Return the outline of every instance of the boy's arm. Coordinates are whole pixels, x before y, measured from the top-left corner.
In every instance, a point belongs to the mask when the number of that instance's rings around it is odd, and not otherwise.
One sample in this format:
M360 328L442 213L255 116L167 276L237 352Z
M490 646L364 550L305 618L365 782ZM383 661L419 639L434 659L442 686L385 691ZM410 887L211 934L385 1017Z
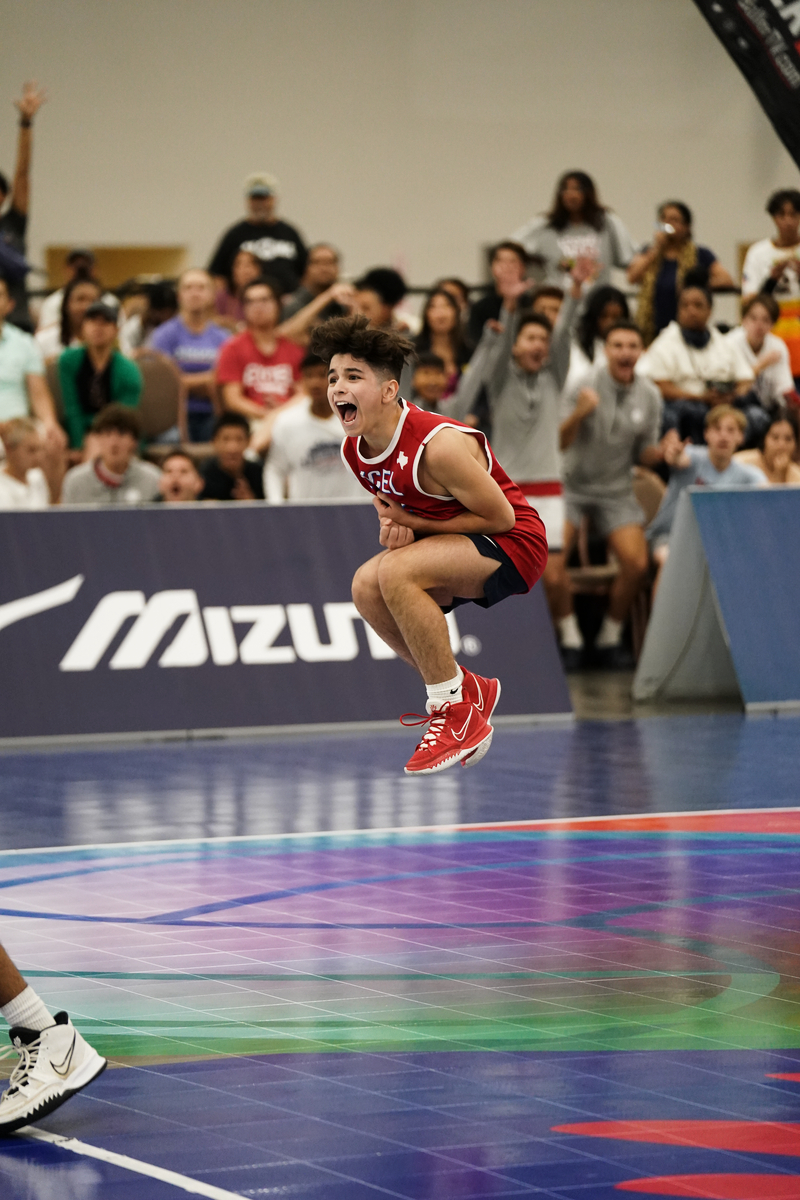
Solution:
M683 442L675 429L669 429L660 442L663 460L671 469L683 470L691 466L692 460L687 448L691 445L691 438Z
M385 545L384 533L391 531L385 520L416 532L429 534L470 533L494 534L507 532L515 526L515 511L499 486L486 469L471 453L464 434L455 430L443 429L434 437L425 449L425 467L430 478L461 503L467 511L446 520L435 520L411 514L388 496L379 495L374 503L382 518L381 542Z
M493 323L486 323L480 340L467 369L461 377L453 401L446 401L439 407L447 416L463 421L473 410L483 387L488 385L490 397L501 389L510 360L516 323L515 315L504 307L501 312L499 331Z
M588 263L582 260L575 264L571 273L572 283L570 291L565 297L551 339L548 367L555 378L559 392L564 388L569 370L573 332L578 316L583 284L589 277L590 268Z

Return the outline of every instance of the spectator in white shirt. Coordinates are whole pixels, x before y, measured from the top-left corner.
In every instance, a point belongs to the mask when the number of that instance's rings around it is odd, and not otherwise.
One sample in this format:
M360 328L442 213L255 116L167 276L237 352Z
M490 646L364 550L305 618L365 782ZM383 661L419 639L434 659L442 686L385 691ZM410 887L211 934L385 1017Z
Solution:
M47 481L40 465L43 449L36 422L29 418L15 418L0 426L0 435L7 456L0 472L0 510L17 509L33 510L47 508L51 502Z
M752 244L747 251L742 270L742 294L745 299L760 293L773 294L780 308L780 317L774 332L786 342L790 355L791 370L795 379L800 378L800 263L800 192L796 189L780 189L771 196L766 207L776 226L776 237L762 239Z
M62 291L62 300L58 320L54 323L38 329L35 338L45 360L56 358L65 348L82 344L81 331L84 317L89 307L101 299L102 289L94 279L77 277L71 280Z
M272 439L264 471L264 490L267 501L276 505L287 500L311 500L332 501L351 498L362 499L366 493L341 458L342 435L340 422L331 409L328 399L328 364L310 352L301 363L301 398L277 414L272 429Z
M95 256L89 248L72 248L65 261L67 280L66 285L49 294L42 303L40 308L37 327L39 331L58 324L62 308L64 294L70 284L78 280L90 281L101 287L95 275ZM97 298L112 307L116 307L118 303L117 297L112 293L108 292Z
M709 324L712 308L712 294L702 285L689 281L679 294L677 321L672 322L658 335L641 360L639 371L657 383L664 400L664 427L678 430L682 439L688 438L696 445L704 444L705 420L708 412L719 404L730 404L750 391L754 380L753 373L742 352L718 330Z
M785 342L770 331L779 318L779 307L775 299L769 294L754 295L744 302L742 310L742 324L728 332L727 337L742 354L750 366L755 378L753 390L763 408L769 412L786 404L786 396L794 397L795 387L790 365L789 352Z

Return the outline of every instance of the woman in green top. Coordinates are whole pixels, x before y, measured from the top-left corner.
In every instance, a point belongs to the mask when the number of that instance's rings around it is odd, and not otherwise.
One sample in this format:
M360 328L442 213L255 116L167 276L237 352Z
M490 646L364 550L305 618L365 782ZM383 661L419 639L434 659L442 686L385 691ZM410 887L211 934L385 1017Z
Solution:
M116 349L117 317L113 309L101 302L90 305L84 317L81 332L83 345L66 349L58 359L58 372L64 406L64 414L71 447L79 450L96 414L110 402L132 407L138 407L143 381L138 366Z

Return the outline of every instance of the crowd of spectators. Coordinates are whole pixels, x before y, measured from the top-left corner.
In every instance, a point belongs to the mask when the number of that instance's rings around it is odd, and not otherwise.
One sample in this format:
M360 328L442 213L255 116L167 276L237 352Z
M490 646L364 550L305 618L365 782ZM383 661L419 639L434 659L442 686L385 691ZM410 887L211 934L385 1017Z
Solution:
M26 235L33 125L47 96L33 83L20 96L17 160L11 183L0 175L0 508L40 508L52 504L117 504L368 499L340 461L341 429L327 402L326 365L307 351L312 331L321 321L359 311L376 326L397 328L411 336L417 353L402 372L401 393L416 404L486 430L500 460L544 518L550 551L544 584L566 663L575 666L584 652L567 566L583 533L605 545L616 569L595 646L610 662L620 660L624 625L644 584L665 559L678 493L690 483L714 487L799 485L797 409L800 378L800 190L782 189L766 201L776 230L746 251L741 277L741 324L725 329L714 324L714 292L736 290L736 282L712 249L695 242L692 211L683 200L658 205L654 232L638 249L621 218L602 203L595 183L584 171L568 170L558 180L551 208L493 247L488 257L489 285L473 288L455 276L435 281L415 316L402 273L383 264L348 282L339 250L324 240L307 247L302 234L279 214L279 183L264 171L244 181L245 215L222 234L207 267L191 267L176 280L134 281L116 293L103 287L91 249L77 246L66 258L66 284L36 304L27 291ZM169 363L179 384L174 426L146 445L142 438L143 366L154 357ZM665 495L648 522L635 485L650 476Z

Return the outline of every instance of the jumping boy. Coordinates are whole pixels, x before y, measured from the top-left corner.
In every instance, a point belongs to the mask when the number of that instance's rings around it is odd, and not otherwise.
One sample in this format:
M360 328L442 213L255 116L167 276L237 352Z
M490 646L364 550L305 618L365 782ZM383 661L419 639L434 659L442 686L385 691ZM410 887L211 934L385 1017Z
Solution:
M488 608L509 595L529 592L542 573L548 558L544 526L524 495L497 463L482 432L409 404L399 396L399 377L412 345L395 330L371 328L363 316L332 319L313 332L312 351L329 363L328 398L344 429L343 458L363 487L372 493L380 518L380 543L385 549L358 569L353 581L353 599L361 615L392 649L422 675L428 695L425 733L405 769L408 774L434 773L457 763L475 765L488 751L493 731L490 718L500 696L500 683L460 669L453 658L444 613L469 600Z

